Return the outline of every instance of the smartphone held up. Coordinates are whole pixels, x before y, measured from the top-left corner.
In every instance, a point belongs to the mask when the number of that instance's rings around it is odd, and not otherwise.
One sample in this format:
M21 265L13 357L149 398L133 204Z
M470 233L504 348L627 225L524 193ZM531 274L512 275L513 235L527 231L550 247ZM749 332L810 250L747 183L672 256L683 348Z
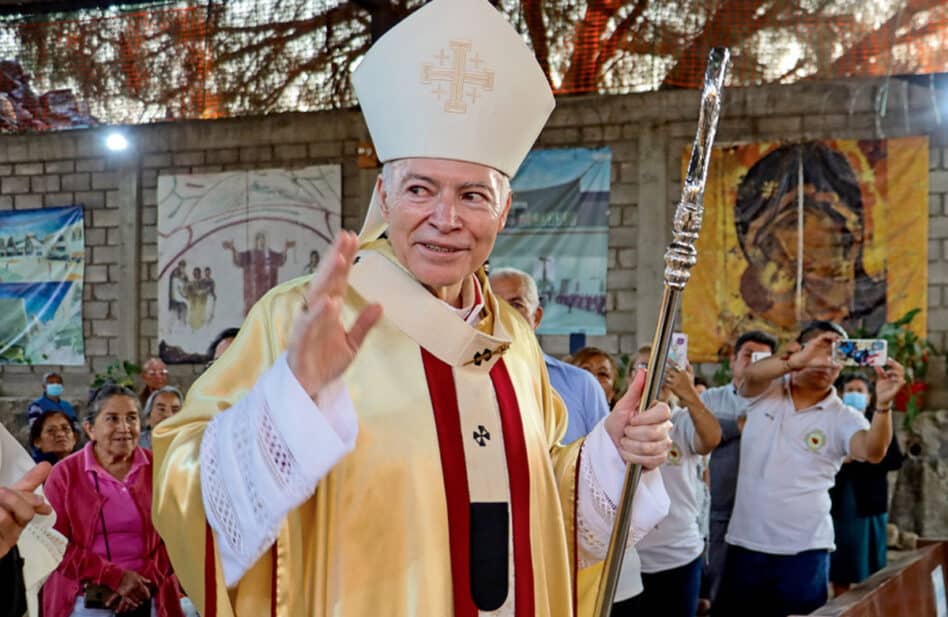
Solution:
M671 342L667 358L669 362L673 364L676 368L683 370L688 366L688 339L687 334L679 332L673 332Z
M851 367L881 367L886 365L888 359L887 354L887 341L883 339L841 339L834 341L832 355L834 364Z

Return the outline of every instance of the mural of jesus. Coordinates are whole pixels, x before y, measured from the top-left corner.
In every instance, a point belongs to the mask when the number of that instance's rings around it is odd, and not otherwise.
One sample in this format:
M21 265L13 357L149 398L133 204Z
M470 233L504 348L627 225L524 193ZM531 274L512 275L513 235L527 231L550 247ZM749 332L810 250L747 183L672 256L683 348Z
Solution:
M231 239L222 243L223 248L231 251L234 265L242 269L243 273L243 283L244 315L248 314L253 305L270 289L278 283L278 274L280 269L286 262L288 250L296 245L294 241L287 241L282 252L272 250L268 247L266 234L262 231L255 233L254 248L239 252Z

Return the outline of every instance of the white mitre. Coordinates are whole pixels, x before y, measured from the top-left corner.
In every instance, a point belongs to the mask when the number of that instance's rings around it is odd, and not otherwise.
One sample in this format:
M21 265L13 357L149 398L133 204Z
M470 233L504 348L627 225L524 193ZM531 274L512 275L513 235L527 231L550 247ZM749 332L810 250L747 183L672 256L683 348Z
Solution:
M372 46L351 77L380 162L406 158L439 158L475 163L494 168L512 178L530 149L555 106L552 90L534 55L503 15L485 0L433 0L399 23ZM362 243L378 238L386 229L375 192L359 238Z

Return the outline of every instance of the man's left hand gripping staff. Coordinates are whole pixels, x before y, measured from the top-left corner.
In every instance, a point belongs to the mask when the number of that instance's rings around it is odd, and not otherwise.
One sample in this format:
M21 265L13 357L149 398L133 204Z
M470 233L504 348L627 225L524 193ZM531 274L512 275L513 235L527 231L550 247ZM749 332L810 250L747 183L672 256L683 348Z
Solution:
M331 247L329 256L320 264L307 291L305 309L294 319L287 354L288 366L305 391L313 398L325 387L341 376L352 362L366 336L382 316L382 307L377 304L372 304L363 309L350 330L346 330L341 319L344 295L348 286L348 278L358 247L357 237L351 232L341 231Z
M657 468L665 462L672 444L669 434L672 426L670 421L671 413L667 404L657 401L643 413L638 413L640 402L644 390L646 371L638 371L626 394L617 402L614 409L605 420L605 428L615 444L621 457L628 463L638 464L647 470Z

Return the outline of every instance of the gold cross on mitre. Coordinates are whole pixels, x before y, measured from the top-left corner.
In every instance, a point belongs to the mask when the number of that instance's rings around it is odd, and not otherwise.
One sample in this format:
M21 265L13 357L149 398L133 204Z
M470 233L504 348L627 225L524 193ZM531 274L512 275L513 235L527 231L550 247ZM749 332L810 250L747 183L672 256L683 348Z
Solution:
M364 56L351 78L380 163L408 158L446 159L488 166L512 178L540 132L555 104L548 79L520 34L489 0L431 0L418 8L379 39ZM377 198L373 197L360 238L364 242L378 237L386 227Z
M452 40L449 44L451 51L449 68L444 68L448 56L443 49L435 56L439 61L439 67L427 63L422 65L422 83L428 85L437 82L447 82L449 86L449 96L444 106L445 111L451 113L466 113L468 108L464 99L466 86L474 86L467 93L471 98L472 103L476 100L477 88L481 88L485 91L492 91L494 83L494 72L489 70L477 71L482 61L476 53L471 61L474 65L475 70L468 70L468 56L473 44L467 41ZM440 96L443 92L438 83L438 90L432 91Z

